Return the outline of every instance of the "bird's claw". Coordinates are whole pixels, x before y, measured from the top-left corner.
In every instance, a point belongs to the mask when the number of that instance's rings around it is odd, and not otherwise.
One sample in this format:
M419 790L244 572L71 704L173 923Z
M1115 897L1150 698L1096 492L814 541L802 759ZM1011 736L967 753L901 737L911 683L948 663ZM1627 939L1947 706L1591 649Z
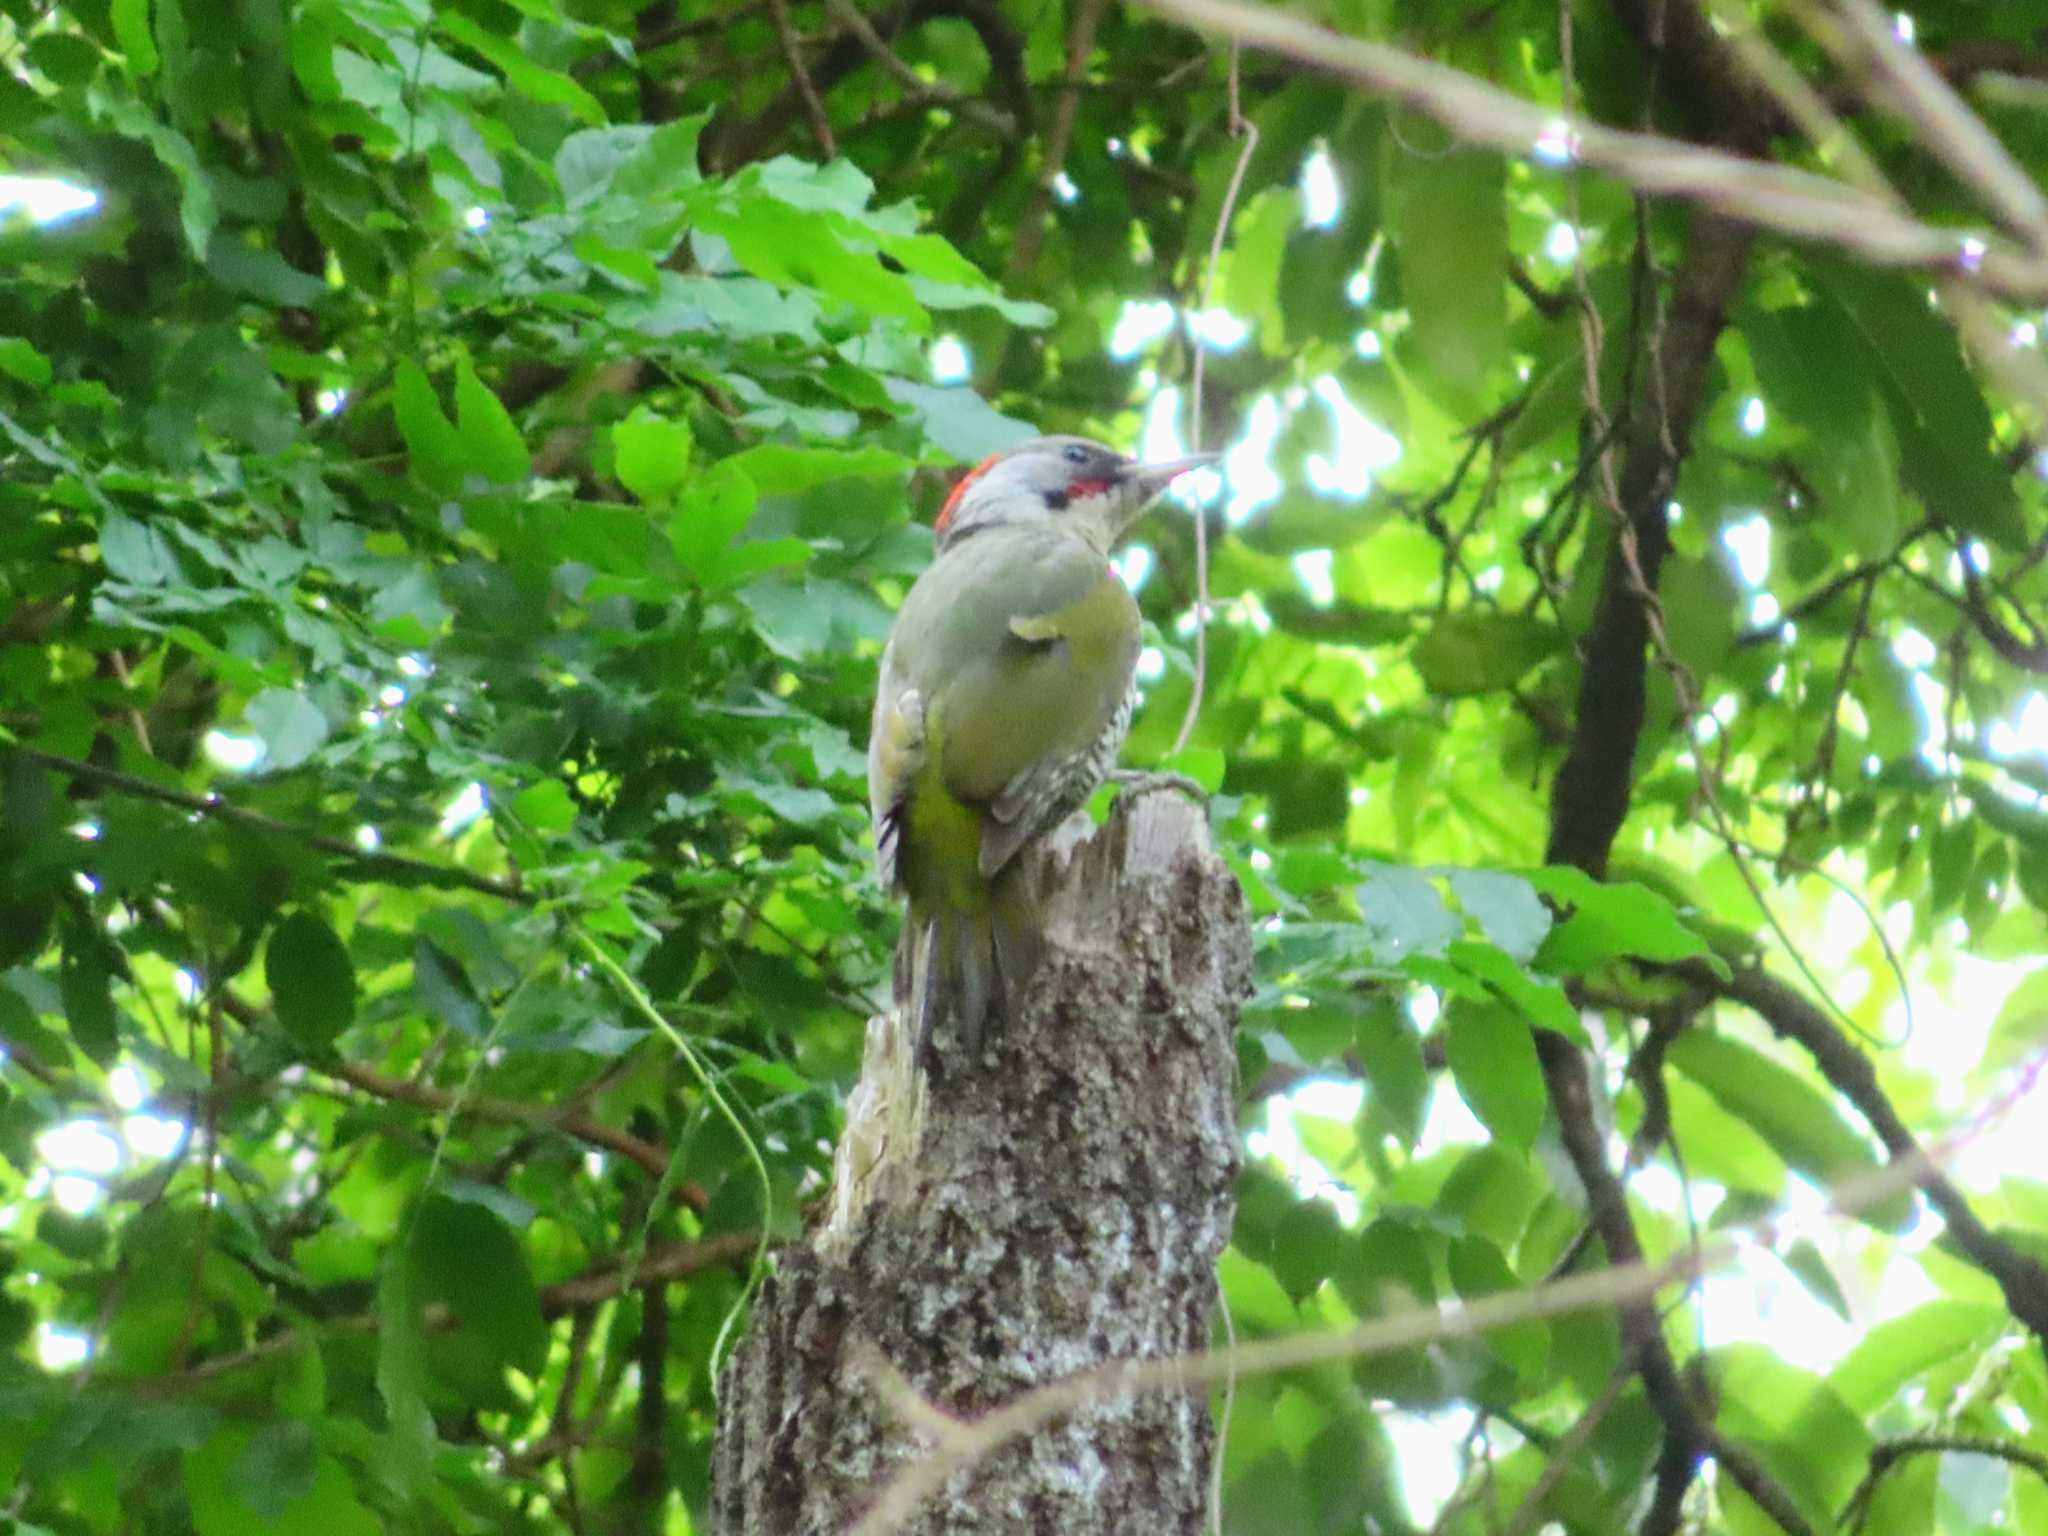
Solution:
M1207 806L1210 797L1207 790L1195 779L1177 772L1118 769L1109 774L1108 781L1118 786L1121 793L1136 794L1157 790L1171 790L1185 795L1200 805Z

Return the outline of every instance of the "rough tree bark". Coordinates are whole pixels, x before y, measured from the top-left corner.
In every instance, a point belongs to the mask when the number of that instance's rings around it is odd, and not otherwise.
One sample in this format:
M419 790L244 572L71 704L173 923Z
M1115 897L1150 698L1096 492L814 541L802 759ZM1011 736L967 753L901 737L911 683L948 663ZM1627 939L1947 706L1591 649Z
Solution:
M870 1022L862 1079L849 1105L831 1215L808 1243L785 1253L755 1303L749 1333L725 1372L714 1466L716 1528L726 1536L821 1536L846 1531L895 1471L929 1447L878 1395L862 1352L871 1345L931 1404L958 1417L978 1415L1028 1389L1106 1360L1174 1355L1208 1345L1216 1259L1230 1232L1237 1165L1233 1037L1239 1003L1249 987L1249 931L1239 885L1210 846L1201 810L1171 792L1125 796L1099 831L1078 818L1030 856L1049 918L1049 954L1018 1020L974 1062L944 1039L929 1078L912 1071L895 1016ZM1192 1392L1107 1403L1055 1423L959 1474L903 1530L926 1535L1032 1531L1195 1534L1203 1522L1214 1428L1205 1398Z

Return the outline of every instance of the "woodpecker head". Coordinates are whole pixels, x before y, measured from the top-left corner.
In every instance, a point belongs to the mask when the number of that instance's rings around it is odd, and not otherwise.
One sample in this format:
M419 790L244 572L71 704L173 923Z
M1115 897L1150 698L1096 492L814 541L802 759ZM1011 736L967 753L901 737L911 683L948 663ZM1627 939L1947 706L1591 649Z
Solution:
M983 461L956 484L933 525L942 550L974 533L996 526L1043 523L1064 526L1105 554L1178 475L1216 460L1217 454L1201 454L1154 464L1142 464L1096 442L1072 435L1032 439Z

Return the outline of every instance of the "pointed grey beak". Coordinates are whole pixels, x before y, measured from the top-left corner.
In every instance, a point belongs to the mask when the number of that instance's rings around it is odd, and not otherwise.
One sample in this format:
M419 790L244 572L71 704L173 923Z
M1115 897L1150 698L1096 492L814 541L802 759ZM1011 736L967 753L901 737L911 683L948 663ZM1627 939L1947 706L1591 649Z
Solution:
M1125 478L1137 488L1143 501L1148 502L1163 492L1174 479L1189 471L1216 463L1223 456L1219 453L1209 452L1156 463L1132 463L1124 471Z

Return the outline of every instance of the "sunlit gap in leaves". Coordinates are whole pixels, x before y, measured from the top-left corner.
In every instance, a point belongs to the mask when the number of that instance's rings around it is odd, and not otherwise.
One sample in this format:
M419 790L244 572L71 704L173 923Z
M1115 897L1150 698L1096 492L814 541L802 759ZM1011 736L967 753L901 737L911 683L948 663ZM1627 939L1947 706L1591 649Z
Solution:
M1329 607L1334 603L1336 596L1333 577L1334 553L1327 548L1298 552L1292 559L1293 569L1312 605L1321 608Z
M96 192L56 178L27 176L0 175L0 215L20 214L37 225L51 225L97 208L100 200Z
M232 773L250 773L259 766L268 751L262 738L214 729L209 729L202 738L202 749L209 760L219 768Z
M1359 500L1369 494L1375 475L1393 465L1401 456L1400 442L1356 408L1334 375L1322 375L1311 386L1316 397L1322 401L1330 417L1336 449L1335 455L1310 454L1306 467L1310 486L1322 495Z
M1761 435L1765 430L1767 423L1767 414L1765 405L1760 397L1752 396L1747 398L1742 406L1739 425L1744 434L1753 437Z
M930 350L928 364L933 382L941 384L958 383L968 379L971 373L971 357L964 343L957 336L945 335L935 341Z
M1722 542L1736 561L1738 574L1745 585L1753 590L1763 586L1768 577L1771 563L1772 529L1768 519L1761 514L1756 514L1739 522L1731 523L1722 530Z
M1895 13L1893 19L1893 32L1896 39L1903 44L1910 46L1916 43L1917 31L1915 19L1911 13L1901 11Z
M41 1183L54 1203L69 1214L81 1215L95 1207L104 1196L103 1181L118 1171L125 1160L125 1148L99 1121L82 1117L59 1125L39 1135L35 1142L39 1165L25 1191L32 1198L41 1192L37 1186Z
M1299 186L1303 226L1324 229L1334 224L1342 210L1342 195L1333 160L1325 147L1318 145L1303 161Z
M1577 257L1580 247L1580 239L1577 230L1568 222L1560 221L1552 225L1544 241L1543 252L1547 259L1560 266L1569 266Z
M481 818L487 809L488 802L486 790L481 783L472 781L444 807L439 823L439 830L442 836L451 837Z
M36 1344L38 1360L44 1369L55 1372L69 1369L82 1363L90 1354L90 1341L84 1334L47 1323L38 1324Z

